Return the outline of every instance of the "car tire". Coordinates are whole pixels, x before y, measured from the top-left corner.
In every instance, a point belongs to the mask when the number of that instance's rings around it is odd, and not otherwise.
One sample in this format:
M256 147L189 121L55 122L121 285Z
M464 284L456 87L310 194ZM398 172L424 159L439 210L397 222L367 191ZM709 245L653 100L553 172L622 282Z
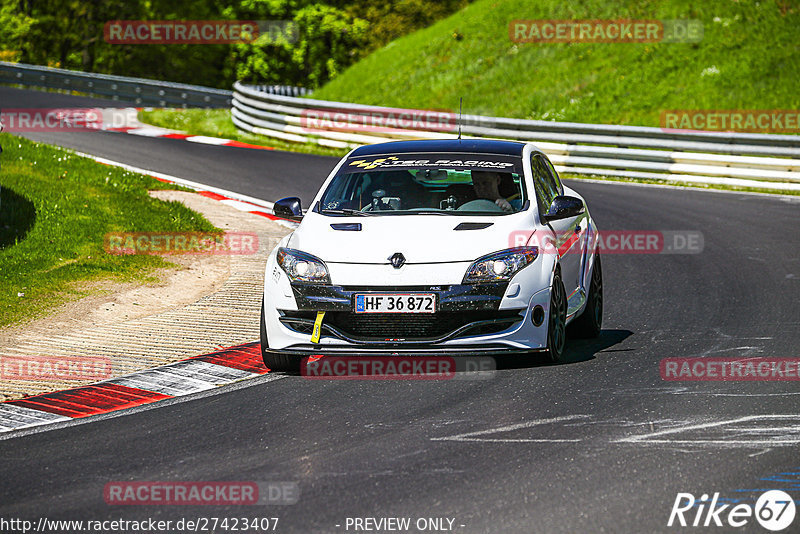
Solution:
M602 328L603 306L603 293L602 270L599 253L595 253L595 262L593 267L586 305L584 310L580 316L570 325L570 335L581 338L597 338Z
M288 372L298 371L300 367L300 358L292 355L286 355L270 352L265 320L264 305L264 301L262 297L260 325L260 335L262 359L266 367L271 371L290 371Z
M553 279L550 302L548 320L547 345L546 353L549 361L555 363L562 360L566 343L566 322L567 304L566 293L561 278L560 270L556 270Z

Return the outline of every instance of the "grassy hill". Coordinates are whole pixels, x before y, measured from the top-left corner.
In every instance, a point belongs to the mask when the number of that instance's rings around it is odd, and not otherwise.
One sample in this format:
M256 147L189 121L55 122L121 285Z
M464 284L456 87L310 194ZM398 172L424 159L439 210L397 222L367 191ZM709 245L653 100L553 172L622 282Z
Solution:
M457 110L459 97L464 96L464 112L535 119L658 126L661 109L800 109L800 4L795 0L725 1L663 0L624 0L611 3L604 0L480 0L426 29L400 38L357 63L312 95L321 99L417 108ZM509 23L516 19L622 19L700 19L704 24L704 37L700 43L541 43L515 44L509 37Z

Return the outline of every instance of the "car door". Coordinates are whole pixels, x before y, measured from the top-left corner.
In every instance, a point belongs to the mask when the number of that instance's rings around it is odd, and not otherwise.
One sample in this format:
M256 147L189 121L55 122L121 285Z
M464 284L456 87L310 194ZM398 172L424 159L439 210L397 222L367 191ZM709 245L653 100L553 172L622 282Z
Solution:
M568 314L573 313L579 309L582 304L584 296L580 290L580 280L583 255L583 245L586 227L585 214L579 216L556 220L546 223L552 232L553 246L547 248L546 252L558 254L563 284L568 298ZM563 194L563 187L555 171L548 160L542 154L533 154L532 158L531 167L534 173L534 182L541 215L547 213L555 197Z

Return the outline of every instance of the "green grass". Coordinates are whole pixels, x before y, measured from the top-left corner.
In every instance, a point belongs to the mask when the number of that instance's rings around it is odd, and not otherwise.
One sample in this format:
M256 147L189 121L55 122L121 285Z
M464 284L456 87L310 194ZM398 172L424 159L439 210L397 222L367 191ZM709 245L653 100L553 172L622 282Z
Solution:
M65 150L0 133L0 144L4 149L0 162L0 327L44 315L56 305L89 294L91 282L103 279L125 282L154 280L153 270L172 265L160 256L137 255L125 256L106 254L103 249L103 239L107 232L130 232L217 231L204 217L177 202L164 202L148 196L148 190L176 188L145 176L100 164Z
M458 111L459 97L464 96L464 112L496 116L595 123L659 126L660 111L677 109L800 109L800 38L800 4L791 0L736 1L652 0L626 0L611 3L604 0L480 0L426 29L402 37L357 63L313 94L313 98L377 105ZM509 23L516 19L620 19L700 19L704 25L704 39L699 44L637 43L514 44L508 36Z
M139 117L141 121L151 125L178 130L194 135L202 135L230 139L252 144L271 147L280 150L335 156L340 157L347 153L347 149L337 149L311 144L296 143L250 134L237 129L231 120L230 110L226 109L160 109L149 111L139 111Z

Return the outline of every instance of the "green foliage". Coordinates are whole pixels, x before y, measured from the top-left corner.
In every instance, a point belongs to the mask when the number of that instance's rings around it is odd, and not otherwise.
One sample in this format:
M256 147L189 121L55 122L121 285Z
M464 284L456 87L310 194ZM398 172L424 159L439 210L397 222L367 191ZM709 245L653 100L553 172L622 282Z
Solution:
M349 16L335 8L320 4L315 4L299 10L295 15L299 36L297 44L292 51L292 58L294 63L302 66L304 78L308 80L308 87L315 87L336 76L341 68L352 63L359 48L365 44L365 37L367 30L367 22L362 19Z
M21 54L22 42L24 36L28 34L34 20L18 10L18 2L7 0L0 0L0 30L0 61L13 61L17 60Z
M43 2L0 0L0 58L50 66L227 88L238 78L260 83L272 83L318 87L362 57L395 37L416 29L452 12L467 0L393 0L375 7L366 0L242 0L236 2L221 0L50 0ZM236 20L281 21L290 23L292 35L265 35L254 43L230 44L167 44L110 44L104 41L103 31L105 23L114 20Z
M349 0L342 2L335 2L337 6L345 9L352 14L366 20L369 24L369 31L367 35L367 42L363 51L365 55L414 30L424 28L468 5L468 0L386 0L378 3L373 0Z
M335 76L342 68L351 64L357 56L358 50L364 45L367 25L366 21L349 15L339 9L323 4L312 4L298 8L294 13L289 33L276 36L264 34L254 43L235 44L232 61L236 66L236 75L239 80L316 87Z
M464 113L596 123L610 123L658 126L661 109L798 109L800 105L800 41L796 30L800 25L800 4L784 0L741 1L645 0L563 2L559 0L481 0L426 29L401 37L348 69L314 94L314 98L413 108L458 110L459 97L464 96ZM515 44L508 38L509 23L516 19L581 19L699 19L704 23L705 38L699 43L623 43Z

